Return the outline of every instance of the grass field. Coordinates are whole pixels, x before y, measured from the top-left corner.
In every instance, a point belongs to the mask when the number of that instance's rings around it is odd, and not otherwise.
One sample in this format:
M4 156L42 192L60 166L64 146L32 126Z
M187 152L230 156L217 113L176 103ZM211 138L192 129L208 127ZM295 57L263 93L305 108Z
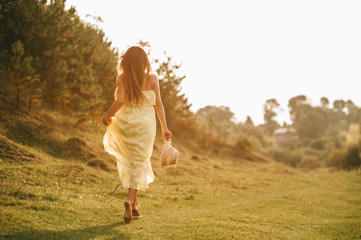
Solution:
M14 120L4 119L0 125L0 178L0 239L7 239L361 239L361 171L346 172L318 171L304 172L270 161L264 163L254 162L214 153L205 149L199 152L191 151L184 142L173 140L174 144L181 152L179 165L170 167L164 175L157 170L157 162L161 141L157 140L152 159L153 169L156 175L155 181L145 193L141 192L138 199L143 217L135 220L130 224L123 224L123 203L126 197L126 190L119 186L119 179L113 159L104 152L102 146L102 136L104 129L75 128L71 122L58 113L30 116ZM43 127L44 121L52 124Z

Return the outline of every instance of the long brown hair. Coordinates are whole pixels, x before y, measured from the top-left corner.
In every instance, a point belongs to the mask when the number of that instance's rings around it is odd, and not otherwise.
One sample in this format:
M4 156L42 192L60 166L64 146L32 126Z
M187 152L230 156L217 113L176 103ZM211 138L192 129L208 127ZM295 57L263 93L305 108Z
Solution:
M138 104L142 100L144 96L141 88L145 79L149 79L149 75L152 71L150 63L146 53L141 47L135 46L131 46L120 58L120 62L118 68L119 72L123 77L123 85L125 92L125 102L130 102ZM115 91L115 99L118 90L118 86Z

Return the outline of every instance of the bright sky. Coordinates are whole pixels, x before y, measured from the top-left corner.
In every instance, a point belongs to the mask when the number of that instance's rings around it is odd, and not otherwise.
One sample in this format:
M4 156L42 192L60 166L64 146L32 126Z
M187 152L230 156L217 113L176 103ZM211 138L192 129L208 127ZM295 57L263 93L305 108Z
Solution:
M277 118L280 124L285 121L290 123L287 105L290 98L302 94L308 97L313 105L319 105L320 98L325 96L332 102L336 99L351 100L360 107L361 101L361 1L305 0L299 1L289 0L279 1L261 0L243 1L217 0L219 1L193 0L172 1L166 0L122 0L67 0L67 6L75 6L81 18L91 23L91 18L85 18L86 14L101 17L105 23L98 23L115 47L122 51L140 40L151 42L154 58L160 57L165 50L178 62L183 63L179 73L187 75L182 84L183 91L193 105L191 109L195 112L200 108L208 105L229 106L238 121L244 121L248 114L257 125L263 122L263 105L267 99L276 98L284 110Z

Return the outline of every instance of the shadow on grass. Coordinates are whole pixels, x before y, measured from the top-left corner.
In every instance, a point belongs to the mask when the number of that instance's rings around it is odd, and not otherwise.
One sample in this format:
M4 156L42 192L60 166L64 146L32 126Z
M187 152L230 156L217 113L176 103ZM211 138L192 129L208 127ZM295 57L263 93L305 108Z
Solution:
M119 229L114 229L115 227L125 225L124 221L115 223L84 228L82 229L77 229L60 231L42 230L37 230L31 229L19 232L9 235L5 235L5 239L37 239L35 240L44 239L77 239L81 240L90 239L94 239L100 237L112 237L112 239L131 239L130 234L121 233Z

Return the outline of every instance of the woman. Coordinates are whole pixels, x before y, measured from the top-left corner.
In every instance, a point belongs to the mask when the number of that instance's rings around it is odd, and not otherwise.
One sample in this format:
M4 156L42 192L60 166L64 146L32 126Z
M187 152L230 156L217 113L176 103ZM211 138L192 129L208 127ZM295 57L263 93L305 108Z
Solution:
M154 109L154 105L161 125L162 133L162 137L167 140L172 136L171 132L168 130L163 105L160 94L158 78L152 72L149 60L143 49L136 46L129 48L121 58L119 66L119 74L117 78L117 88L115 91L115 100L103 118L103 122L107 127L103 140L105 150L116 158L118 171L123 187L129 189L128 199L124 203L125 208L124 219L126 223L130 223L134 216L140 216L137 200L137 194L138 190L144 191L154 179L154 174L152 170L150 159L156 134L156 121Z

